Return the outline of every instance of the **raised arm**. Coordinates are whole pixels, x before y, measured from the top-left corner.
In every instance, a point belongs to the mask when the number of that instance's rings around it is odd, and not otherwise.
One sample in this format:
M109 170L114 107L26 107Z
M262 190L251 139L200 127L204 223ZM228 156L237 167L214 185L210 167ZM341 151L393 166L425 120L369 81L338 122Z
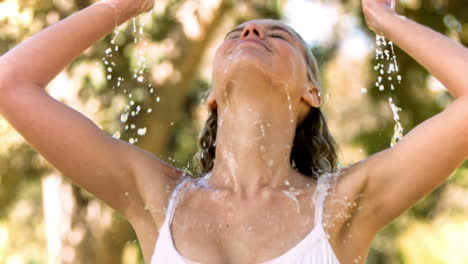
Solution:
M18 132L55 167L65 175L127 217L144 212L145 203L150 192L160 198L163 207L168 185L174 182L181 174L152 155L125 142L110 137L87 118L78 112L55 100L46 93L44 88L62 69L96 41L112 31L115 26L138 14L151 8L153 2L125 0L106 0L95 4L65 19L35 35L0 57L0 112ZM154 207L159 206L157 199L152 201Z
M390 39L428 70L443 83L455 99L444 111L427 120L412 130L395 146L372 156L356 165L364 175L362 194L360 202L361 209L357 214L354 222L366 223L367 229L372 235L396 218L420 199L436 188L464 161L468 153L468 77L466 73L468 68L468 50L446 37L428 28L397 14L392 10L390 1L380 0L362 0L363 7L368 25L375 31ZM357 224L353 227L359 232Z

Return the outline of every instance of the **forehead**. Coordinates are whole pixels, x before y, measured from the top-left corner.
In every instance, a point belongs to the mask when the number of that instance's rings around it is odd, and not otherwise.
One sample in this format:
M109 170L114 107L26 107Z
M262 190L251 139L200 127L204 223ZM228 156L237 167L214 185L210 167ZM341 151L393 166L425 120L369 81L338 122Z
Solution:
M278 20L270 19L252 19L254 20L250 20L243 22L245 23L240 24L242 27L242 25L246 25L250 23L263 24L272 24L281 25L285 25L284 23Z

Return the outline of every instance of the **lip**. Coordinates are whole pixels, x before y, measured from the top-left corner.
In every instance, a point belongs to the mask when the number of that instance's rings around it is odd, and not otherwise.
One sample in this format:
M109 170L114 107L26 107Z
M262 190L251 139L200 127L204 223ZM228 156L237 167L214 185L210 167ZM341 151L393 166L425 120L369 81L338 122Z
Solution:
M235 47L236 47L240 44L246 42L253 42L259 44L264 47L264 48L270 52L271 52L271 50L266 44L259 40L251 38L246 38L248 39L243 39L237 42L237 43Z

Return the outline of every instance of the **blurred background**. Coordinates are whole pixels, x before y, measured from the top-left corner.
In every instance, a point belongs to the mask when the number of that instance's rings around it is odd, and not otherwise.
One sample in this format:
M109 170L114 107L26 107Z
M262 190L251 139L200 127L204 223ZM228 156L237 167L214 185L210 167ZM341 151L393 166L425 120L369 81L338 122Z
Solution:
M365 25L358 0L317 0L313 1L285 0L156 0L155 11L128 22L90 48L57 77L47 88L54 97L85 114L109 134L145 149L172 165L189 171L193 170L192 158L197 148L197 135L207 115L205 101L211 78L211 64L214 52L228 30L246 20L265 17L283 20L294 27L306 40L319 61L325 93L324 111L333 134L339 143L341 164L348 165L390 146L395 124L388 100L390 96L401 110L398 115L406 133L419 123L439 112L453 100L443 86L411 58L396 47L395 51L402 81L391 91L387 77L381 82L386 88L382 91L375 86L379 73L373 69L377 63L375 53L375 36ZM29 263L143 263L136 237L131 227L122 217L88 193L72 184L58 173L19 136L0 115L0 263L15 264ZM381 231L372 243L368 263L425 263L468 263L468 167L466 163L438 188ZM0 4L0 55L40 30L95 2L88 0L2 0ZM468 6L465 0L400 0L397 8L398 12L432 28L467 46L468 40Z

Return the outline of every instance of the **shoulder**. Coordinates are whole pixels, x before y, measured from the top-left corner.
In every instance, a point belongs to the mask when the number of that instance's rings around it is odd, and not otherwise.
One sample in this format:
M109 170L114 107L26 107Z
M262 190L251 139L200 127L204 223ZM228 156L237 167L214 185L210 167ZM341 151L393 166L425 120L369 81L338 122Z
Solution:
M337 237L342 236L347 232L355 220L358 213L361 209L360 201L362 197L362 193L366 186L367 182L367 171L366 164L362 162L358 162L342 168L337 172L328 177L327 181L329 185L327 196L325 200L324 225L329 227L327 231L329 234L333 234Z
M334 249L342 253L342 259L346 259L358 252L367 252L371 242L375 235L375 231L366 227L366 220L369 216L364 213L369 211L363 209L366 205L362 203L362 196L367 184L368 171L367 164L361 161L344 168L339 171L332 179L325 203L323 218L324 227L329 237Z
M181 181L191 177L183 172L183 171L173 167L150 154L142 159L138 159L134 162L135 168L134 179L138 189L140 200L130 208L127 217L130 222L151 222L159 229L164 220L169 201L172 194Z

